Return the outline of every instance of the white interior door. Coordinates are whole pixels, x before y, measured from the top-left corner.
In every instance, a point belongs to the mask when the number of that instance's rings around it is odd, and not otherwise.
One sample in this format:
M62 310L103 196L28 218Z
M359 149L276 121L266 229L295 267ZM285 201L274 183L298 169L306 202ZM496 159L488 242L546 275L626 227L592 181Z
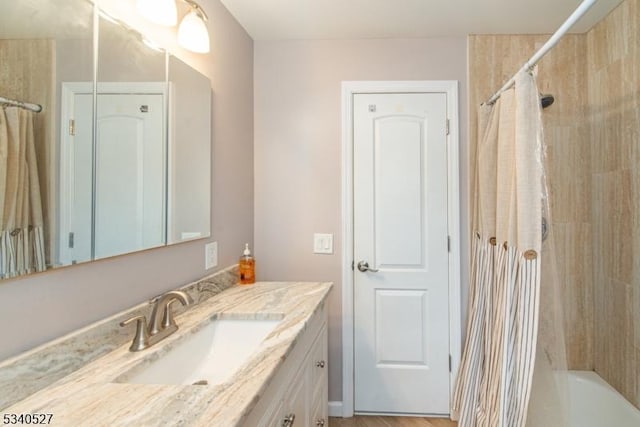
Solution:
M95 257L100 258L163 245L165 241L166 191L165 159L166 155L163 83L101 83L101 90L97 93L96 164L96 192L93 194L93 106L92 85L88 83L64 83L62 97L62 152L60 162L61 195L60 208L60 263L64 265L71 263L91 260L92 237L91 228L93 197L96 201Z
M93 125L93 96L89 93L75 93L72 98L70 109L75 112L72 127L69 119L63 121L61 128L68 145L66 152L67 158L61 158L62 169L61 173L62 191L67 203L61 203L62 212L60 216L61 222L61 230L59 252L60 256L59 265L65 265L91 260L92 163L93 141L92 133Z
M362 413L449 414L449 303L448 282L446 93L401 93L395 94L355 94L353 99L354 119L354 319L354 411Z
M164 241L164 176L163 97L159 94L98 94L97 142L95 257L100 258L162 245Z

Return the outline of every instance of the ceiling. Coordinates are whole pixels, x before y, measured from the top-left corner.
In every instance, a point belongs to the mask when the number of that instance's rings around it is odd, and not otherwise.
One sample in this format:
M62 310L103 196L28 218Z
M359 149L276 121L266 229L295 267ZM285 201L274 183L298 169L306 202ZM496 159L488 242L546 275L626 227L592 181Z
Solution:
M468 34L508 34L553 33L580 4L581 0L221 0L254 40L330 39L395 38L410 38L456 36L464 36ZM571 31L580 33L587 31L623 0L599 0Z

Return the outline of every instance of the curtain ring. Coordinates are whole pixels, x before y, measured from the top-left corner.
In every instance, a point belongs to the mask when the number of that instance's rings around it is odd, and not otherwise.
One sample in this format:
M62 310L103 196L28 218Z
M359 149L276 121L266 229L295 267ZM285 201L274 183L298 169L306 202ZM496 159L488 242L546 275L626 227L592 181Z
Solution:
M16 228L10 232L10 235L13 237L17 236L21 232L20 228Z
M496 246L497 242L495 237L491 237L489 240L490 244L494 246Z
M503 247L505 251L508 250L508 244L506 240L503 244Z
M537 252L534 250L527 250L524 254L524 258L529 261L534 260L537 258Z

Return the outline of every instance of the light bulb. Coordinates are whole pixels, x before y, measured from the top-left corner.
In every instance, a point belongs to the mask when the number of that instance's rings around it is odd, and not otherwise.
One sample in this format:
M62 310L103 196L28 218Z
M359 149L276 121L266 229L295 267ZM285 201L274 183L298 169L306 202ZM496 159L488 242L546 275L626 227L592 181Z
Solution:
M178 30L178 43L184 48L197 53L208 53L210 49L209 34L203 19L194 8L182 20Z
M137 0L137 6L138 10L144 17L150 21L161 25L170 26L176 25L177 21L177 10L175 0Z

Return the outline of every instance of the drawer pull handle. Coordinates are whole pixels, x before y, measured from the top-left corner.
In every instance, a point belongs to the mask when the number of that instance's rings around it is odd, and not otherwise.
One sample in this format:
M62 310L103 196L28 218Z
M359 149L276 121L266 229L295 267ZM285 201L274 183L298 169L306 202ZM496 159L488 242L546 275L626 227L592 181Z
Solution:
M316 362L316 367L323 368L325 367L325 361L323 360Z
M324 419L320 419L316 421L316 426L321 427L323 427L325 425L325 421Z
M282 425L282 427L289 427L293 426L295 418L295 414L293 413L291 413L284 418Z

